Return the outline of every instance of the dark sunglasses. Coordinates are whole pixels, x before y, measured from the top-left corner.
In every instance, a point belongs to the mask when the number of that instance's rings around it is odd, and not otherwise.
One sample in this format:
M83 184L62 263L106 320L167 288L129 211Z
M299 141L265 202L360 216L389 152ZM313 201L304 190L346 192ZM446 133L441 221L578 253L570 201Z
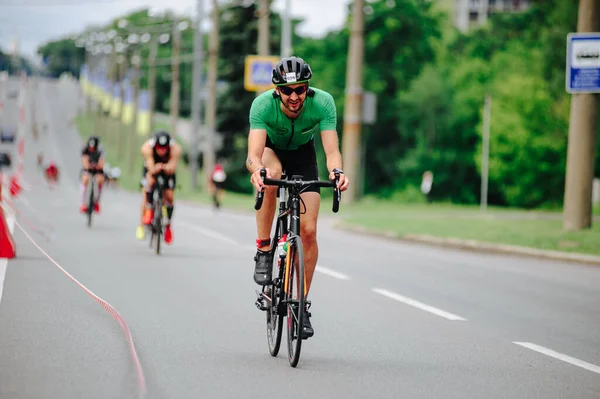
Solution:
M308 88L308 85L303 85L305 86L301 86L294 88L289 87L285 86L279 86L279 89L284 95L289 96L294 92L298 95L300 95L304 93Z

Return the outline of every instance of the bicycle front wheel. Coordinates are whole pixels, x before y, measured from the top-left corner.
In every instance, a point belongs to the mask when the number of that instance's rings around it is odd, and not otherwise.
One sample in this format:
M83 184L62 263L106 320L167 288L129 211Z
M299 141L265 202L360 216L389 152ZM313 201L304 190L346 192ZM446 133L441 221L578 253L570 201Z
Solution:
M94 204L94 189L95 187L93 177L94 179L94 175L90 176L90 181L88 184L88 194L89 194L87 214L87 226L91 228L92 220L92 216Z
M287 310L287 322L288 356L290 364L293 368L297 366L300 356L302 341L302 333L305 314L305 274L303 246L300 236L295 236L290 244L286 261L286 270L284 283L285 299Z
M266 320L268 345L270 354L274 357L277 356L280 348L285 312L282 305L284 297L282 286L283 286L279 264L280 258L275 251L272 274L275 277L272 284L267 287L266 295L268 296L267 301ZM277 248L275 240L272 248ZM285 263L285 258L283 258L281 268Z
M162 205L163 207L162 201L155 201L154 218L154 225L156 236L155 238L156 242L156 255L160 255L161 242L162 228Z

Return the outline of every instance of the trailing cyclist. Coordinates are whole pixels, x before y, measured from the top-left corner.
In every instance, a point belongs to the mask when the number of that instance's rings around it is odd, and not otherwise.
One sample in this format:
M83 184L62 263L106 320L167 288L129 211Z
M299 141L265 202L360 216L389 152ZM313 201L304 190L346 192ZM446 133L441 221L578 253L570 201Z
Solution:
M223 187L226 179L226 174L223 167L220 163L216 163L211 175L209 182L210 190L215 208L219 210L222 200L223 193L224 189Z
M277 87L260 95L253 101L250 111L250 130L248 140L248 157L246 163L247 168L251 174L251 181L258 191L265 190L262 208L256 212L257 232L254 279L257 284L266 285L271 282L273 261L271 253L270 233L276 206L276 187L263 185L259 171L264 168L269 178L280 179L284 170L287 176L302 175L304 180L315 180L319 177L314 142L315 131L320 130L330 180L335 180L335 173L340 173L338 189L345 191L350 183L342 171L342 160L336 128L337 119L335 102L330 93L316 88L308 87L312 72L309 66L303 59L296 57L285 57L278 62L272 72L272 81ZM318 248L316 238L316 229L320 200L320 188L312 187L300 194L306 213L302 215L300 234L304 247L306 282L306 291L308 295L318 256ZM315 334L309 318L304 317L303 338L309 338Z
M98 189L97 200L94 205L94 211L98 213L100 212L100 204L99 204L102 191L102 187L104 182L104 174L102 173L104 165L104 151L100 143L99 137L95 136L90 136L81 153L82 159L82 170L80 176L81 179L80 192L81 203L80 210L83 214L88 211L88 207L85 196L86 189L89 182L90 175L93 175L98 184Z
M168 133L164 131L160 131L143 144L141 148L144 162L143 171L144 177L142 183L144 187L143 194L144 194L142 218L142 223L138 228L136 234L139 240L144 238L144 229L143 225L149 225L154 217L152 205L153 201L152 194L157 175L161 174L165 177L166 185L163 195L167 214L168 221L165 227L164 239L167 244L171 243L173 239L173 235L171 227L171 223L174 207L174 191L176 183L176 169L182 151L180 146L172 139Z
M45 167L44 171L44 175L49 185L52 187L53 184L57 184L59 180L59 170L55 162L51 160L52 161L49 161Z

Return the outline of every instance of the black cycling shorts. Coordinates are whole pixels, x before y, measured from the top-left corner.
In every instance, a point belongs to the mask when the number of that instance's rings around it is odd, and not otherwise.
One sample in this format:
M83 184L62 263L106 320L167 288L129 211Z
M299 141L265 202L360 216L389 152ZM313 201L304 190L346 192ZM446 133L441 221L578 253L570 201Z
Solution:
M217 182L213 179L211 179L213 184L214 184L216 189L224 189L224 182Z
M79 174L79 178L80 180L84 173L86 173L92 175L99 174L103 174L105 173L101 170L97 170L90 172L82 168L81 167Z
M273 150L279 159L282 165L282 168L288 178L294 175L301 175L303 180L318 180L319 176L314 141L312 140L294 150L286 150L276 149L270 139L267 136L266 147ZM320 194L320 187L311 186L302 191L305 192L315 192Z

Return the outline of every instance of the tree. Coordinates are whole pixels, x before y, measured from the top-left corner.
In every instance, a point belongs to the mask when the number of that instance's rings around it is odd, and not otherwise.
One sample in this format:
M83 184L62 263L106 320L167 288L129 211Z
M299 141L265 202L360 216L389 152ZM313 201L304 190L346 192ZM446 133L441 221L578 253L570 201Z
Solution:
M47 73L52 77L59 77L62 73L67 72L71 73L74 77L79 77L80 70L85 61L85 48L76 47L74 39L62 39L61 40L50 42L38 48L37 53L42 56L46 64Z

